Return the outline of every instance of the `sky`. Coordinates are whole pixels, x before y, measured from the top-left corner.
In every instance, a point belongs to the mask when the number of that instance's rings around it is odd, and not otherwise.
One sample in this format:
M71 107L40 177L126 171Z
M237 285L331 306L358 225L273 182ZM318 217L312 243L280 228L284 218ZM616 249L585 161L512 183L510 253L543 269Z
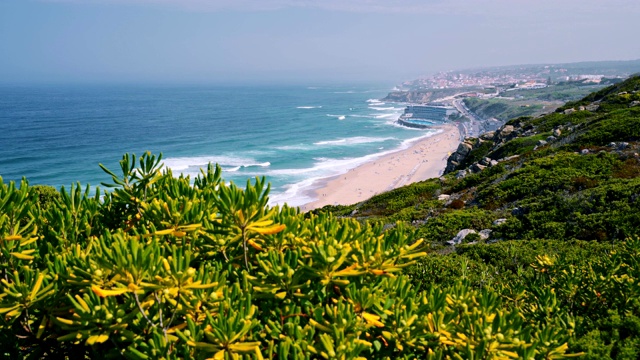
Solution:
M245 83L258 82L280 83L345 82L399 82L441 71L487 66L609 60L630 60L640 58L640 1L636 0L0 0L0 83L75 82Z

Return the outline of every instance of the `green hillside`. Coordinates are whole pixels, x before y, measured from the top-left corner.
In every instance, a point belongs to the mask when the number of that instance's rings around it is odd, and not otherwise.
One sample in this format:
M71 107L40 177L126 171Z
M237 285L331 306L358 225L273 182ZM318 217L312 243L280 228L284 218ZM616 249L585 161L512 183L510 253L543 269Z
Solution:
M442 177L418 183L380 195L362 203L350 206L327 207L321 210L366 221L380 221L392 227L397 220L412 225L418 235L431 242L431 255L420 260L410 271L413 282L422 288L453 286L462 278L477 288L495 288L504 298L512 300L530 293L532 284L537 283L557 295L557 306L576 317L576 337L570 343L570 350L584 352L584 358L599 359L611 358L634 359L640 357L640 308L637 300L640 244L637 240L640 231L640 77L634 77L618 85L606 88L559 108L555 113L536 118L526 117L511 120L496 132L469 140L449 160L449 173ZM537 272L544 256L549 256L553 264L542 281ZM452 247L449 243L463 230L469 234Z
M196 178L173 175L154 154L124 155L116 172L101 165L107 181L93 196L78 184L69 189L0 182L0 353L4 358L27 359L553 359L578 356L590 359L636 359L640 357L640 164L637 153L640 135L640 78L636 77L567 105L547 117L514 119L495 133L465 141L448 161L448 175L401 188L352 206L328 207L304 214L297 209L268 206L269 187L264 179L255 179L242 187L222 181L220 168L211 165Z

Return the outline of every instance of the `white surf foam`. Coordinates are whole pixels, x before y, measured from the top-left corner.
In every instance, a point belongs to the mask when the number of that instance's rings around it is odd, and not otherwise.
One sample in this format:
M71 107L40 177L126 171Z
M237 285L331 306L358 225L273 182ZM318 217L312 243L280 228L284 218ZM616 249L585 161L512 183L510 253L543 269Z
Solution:
M340 115L330 114L326 114L326 116L330 117L334 117L339 119L340 120L344 120L345 115Z
M344 115L343 116L339 116L338 119L341 120L345 120L346 118Z
M391 107L385 107L373 106L369 106L369 110L370 109L381 111L395 110L396 111L404 110L403 108Z
M298 106L297 109L317 109L322 108L322 106Z
M345 146L361 144L370 143L383 142L389 140L393 140L396 138L390 137L383 137L385 138L377 137L353 137L349 138L344 138L336 140L331 140L315 142L314 145L323 146Z
M285 186L285 191L271 196L269 204L273 205L287 203L292 206L299 206L317 200L308 194L317 186L317 181L339 175L343 174L354 168L388 154L407 149L414 143L424 138L432 136L441 132L442 130L434 130L420 136L402 141L398 147L388 150L356 158L333 159L327 158L316 158L313 167L296 169L276 169L267 171L266 176L274 175L281 176L305 176L304 180ZM380 146L379 151L385 148Z
M399 115L398 113L386 113L388 114L384 114L372 115L372 116L377 119L381 119L392 118L396 119L400 116Z
M254 159L250 158L227 156L201 156L199 157L184 157L168 158L163 161L166 166L176 172L197 173L200 168L206 167L209 163L218 164L222 167L224 171L235 172L242 168L251 167L267 167L272 164L269 162L258 162Z

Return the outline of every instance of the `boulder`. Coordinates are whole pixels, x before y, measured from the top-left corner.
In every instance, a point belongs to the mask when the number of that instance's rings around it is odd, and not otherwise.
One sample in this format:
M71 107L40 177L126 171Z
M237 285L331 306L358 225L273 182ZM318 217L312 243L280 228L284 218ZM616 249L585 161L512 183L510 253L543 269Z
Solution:
M639 101L635 100L637 101L633 101L630 103L630 107L634 107L640 105L640 101Z
M471 166L471 170L476 173L479 172L480 172L486 168L486 166L484 165L478 164L480 163L476 163Z
M579 106L578 109L580 111L584 111L585 109L585 107L583 106Z
M494 220L493 223L494 226L499 226L507 222L507 219L505 218L501 218Z
M482 159L479 163L482 165L488 166L490 164L491 160L490 158L486 157Z
M494 131L490 131L485 133L480 136L480 139L485 140L492 140L494 138L495 134L495 132Z
M459 170L456 174L456 179L461 179L465 177L466 177L467 173L467 171L465 170Z
M589 154L590 152L588 149L584 149L580 151L580 154L585 155Z
M554 136L550 136L546 138L547 143L548 142L552 142L558 139Z
M494 160L491 160L489 166L493 167L494 166L498 165L498 161Z
M456 152L461 155L464 156L468 155L469 153L473 148L474 147L470 144L466 142L463 142L459 144L459 145Z
M455 246L456 245L460 244L464 239L464 238L470 234L477 234L476 230L470 229L463 229L458 232L458 234L449 241L447 241L447 244Z
M616 148L617 146L618 145L614 142L610 142L608 146L612 148Z
M517 207L513 209L511 213L515 216L522 216L526 214L526 209L525 209L521 207Z
M619 150L623 150L629 147L629 143L625 142L624 142L617 144L617 149Z
M492 230L490 229L482 229L478 234L482 240L486 240L489 239L492 232Z
M438 200L441 201L445 201L449 200L450 196L451 195L446 194L442 194L438 196Z
M520 155L514 155L498 160L500 162L508 161L516 159L520 157Z
M564 110L563 114L564 113L566 115L568 115L574 113L576 110L572 108Z
M598 110L599 106L598 104L590 104L585 107L585 109L592 112Z
M503 128L500 132L500 136L503 137L503 138L508 136L515 130L513 126L511 125L507 125L503 127Z
M556 137L559 137L561 134L562 133L560 129L556 129L553 131L553 135Z
M547 141L543 140L538 140L537 145L539 146L543 146L547 145Z

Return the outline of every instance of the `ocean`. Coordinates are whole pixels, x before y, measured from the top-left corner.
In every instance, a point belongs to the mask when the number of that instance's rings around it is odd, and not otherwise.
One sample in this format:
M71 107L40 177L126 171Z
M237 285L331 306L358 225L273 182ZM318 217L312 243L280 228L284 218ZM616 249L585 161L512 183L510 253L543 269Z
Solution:
M0 175L5 183L26 177L31 184L46 184L59 188L77 182L94 187L111 179L97 165L102 163L113 170L119 170L118 162L127 151L139 155L144 152L163 153L163 162L175 173L195 175L210 162L219 164L223 170L223 180L243 186L250 177L265 176L272 186L270 204L286 203L296 206L312 201L309 192L316 180L337 175L388 152L407 147L414 140L429 135L430 131L410 129L393 124L403 110L403 105L378 101L392 88L387 85L281 86L232 86L86 85L40 85L16 86L0 85Z

